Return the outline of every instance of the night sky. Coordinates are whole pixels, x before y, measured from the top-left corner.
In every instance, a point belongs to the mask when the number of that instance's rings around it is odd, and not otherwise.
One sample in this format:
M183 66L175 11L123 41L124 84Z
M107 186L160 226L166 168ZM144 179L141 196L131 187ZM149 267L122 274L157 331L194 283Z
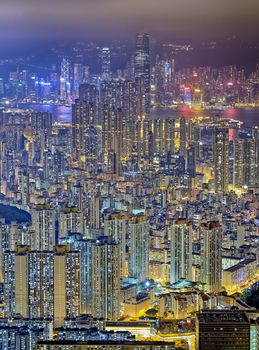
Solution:
M165 38L177 40L185 39L195 41L206 39L212 39L234 35L246 40L255 41L259 40L259 0L141 0L30 0L0 0L0 40L6 42L20 39L27 40L33 40L53 38L83 38L92 39L127 38L139 31L149 32L157 38Z

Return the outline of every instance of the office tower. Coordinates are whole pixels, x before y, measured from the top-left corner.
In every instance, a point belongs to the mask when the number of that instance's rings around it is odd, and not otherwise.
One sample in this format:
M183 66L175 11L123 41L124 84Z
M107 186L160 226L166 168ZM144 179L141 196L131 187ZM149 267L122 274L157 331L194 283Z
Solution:
M242 139L236 139L235 141L234 139L233 150L233 185L238 188L244 186L245 182L244 181L244 162L246 161L244 157L244 140Z
M149 226L147 221L147 217L144 215L140 215L138 216L134 216L130 219L128 224L129 236L129 277L134 278L139 282L142 282L148 279L149 274L148 268L149 246Z
M63 58L61 62L61 66L60 85L60 100L64 102L68 103L70 102L71 94L70 72L70 63L68 59L64 58Z
M180 142L179 151L180 153L184 158L186 160L187 140L187 125L186 121L184 117L181 117L179 120L179 134Z
M196 175L196 158L195 147L192 145L191 144L187 150L187 172L191 178L194 178Z
M108 214L105 219L104 222L104 232L105 236L109 236L111 237L116 241L120 243L120 267L121 277L126 276L126 244L127 228L128 216L123 213L117 212L113 212L115 213Z
M236 349L243 350L256 349L258 342L258 322L249 319L245 311L235 310L213 310L205 311L205 310L197 315L197 336L196 349L225 350L225 349L232 350Z
M257 144L255 139L251 138L250 139L246 139L244 142L244 184L247 186L254 186L256 185L258 180L256 174L257 176L257 148Z
M92 313L93 317L111 320L117 320L120 315L120 244L115 242L110 238L102 237L95 241L92 247L92 288L93 292L92 297Z
M134 65L135 75L135 79L137 90L137 116L142 117L148 117L150 113L150 65L149 42L149 35L145 34L137 34L136 39L135 63Z
M171 236L171 259L170 270L171 268L170 277L170 283L174 283L180 280L180 279L184 279L188 281L192 281L192 223L182 219L178 219L173 225L170 230Z
M80 85L83 81L83 65L79 63L75 63L73 67L73 94L75 99L77 99L79 96L79 87Z
M66 237L68 233L83 233L84 231L84 222L83 213L79 211L76 207L65 207L58 215L59 235L59 239L63 237Z
M213 153L214 163L214 180L215 192L225 193L228 191L229 175L229 148L228 133L228 129L224 128L215 128Z
M32 219L33 234L32 239L32 250L47 251L51 251L55 243L55 211L47 203L46 205L38 205L31 211Z
M210 221L201 224L200 230L201 244L201 282L204 283L204 287L207 292L214 293L218 293L221 291L222 283L222 228L219 221Z
M111 72L111 60L110 49L107 47L103 47L101 50L101 55L100 53L101 59L101 68L102 78L105 79L109 79Z
M79 313L80 269L80 260L79 253L70 251L68 246L55 246L53 251L31 251L29 246L17 246L16 251L7 251L4 256L5 262L4 298L5 304L5 313L6 317L13 317L18 314L25 318L38 319L50 319L54 321L55 326L62 326L65 317L71 318L76 317Z

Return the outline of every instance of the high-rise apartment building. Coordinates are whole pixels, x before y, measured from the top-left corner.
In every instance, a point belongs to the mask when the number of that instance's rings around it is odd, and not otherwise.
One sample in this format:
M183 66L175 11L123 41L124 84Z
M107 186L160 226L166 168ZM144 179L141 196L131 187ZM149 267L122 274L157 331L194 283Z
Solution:
M201 224L200 230L201 242L201 282L204 283L205 290L211 293L218 293L221 291L222 283L222 227L219 221L209 221Z
M33 231L31 246L32 244L32 250L45 251L51 251L56 242L55 227L55 211L50 205L46 204L47 205L38 205L33 209L31 213L32 217L32 225Z
M171 238L171 252L170 275L170 281L172 284L180 280L180 279L184 279L188 281L192 281L192 223L182 219L176 220L170 230Z
M213 155L214 161L214 184L216 193L225 193L228 191L229 177L229 146L228 133L228 129L224 128L216 128L214 136Z
M121 278L120 269L120 244L107 237L101 237L93 243L92 250L92 302L92 313L93 317L111 320L117 320L120 315L120 276Z
M68 246L55 246L53 251L31 251L29 246L17 246L16 251L6 251L4 257L5 267L4 290L5 313L6 317L13 317L18 314L25 318L39 319L48 318L54 321L55 326L62 326L65 317L74 318L80 313L80 258L79 253L70 251Z
M147 221L147 217L144 215L138 215L140 216L135 216L131 218L128 225L129 229L129 277L134 278L139 282L142 282L148 279L149 274L148 268L149 246L149 226Z
M129 220L128 216L122 213L117 212L113 212L115 213L108 214L104 221L104 232L105 236L109 236L113 238L115 240L120 243L120 263L121 277L126 276L126 244L128 220Z

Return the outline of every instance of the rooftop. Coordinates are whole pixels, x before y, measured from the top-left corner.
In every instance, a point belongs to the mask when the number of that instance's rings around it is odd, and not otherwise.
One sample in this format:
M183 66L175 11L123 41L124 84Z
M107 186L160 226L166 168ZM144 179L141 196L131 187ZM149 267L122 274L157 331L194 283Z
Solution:
M197 315L200 324L201 323L234 323L232 322L239 323L248 323L249 321L246 315L246 313L238 310L215 310L211 311L201 311L203 312Z

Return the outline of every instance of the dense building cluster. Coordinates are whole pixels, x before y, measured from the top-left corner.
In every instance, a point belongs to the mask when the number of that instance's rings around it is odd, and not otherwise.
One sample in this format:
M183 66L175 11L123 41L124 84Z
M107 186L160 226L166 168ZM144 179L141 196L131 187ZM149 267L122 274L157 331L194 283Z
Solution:
M40 84L36 76L29 78L25 72L12 73L7 84L8 94L16 99L43 99L35 92L42 88L47 98L67 104L72 103L72 123L55 122L52 114L48 112L14 108L4 101L0 110L0 201L4 208L0 225L0 349L152 349L157 350L186 349L237 349L258 349L259 329L256 310L252 309L241 300L240 294L257 280L259 257L259 134L257 126L249 127L235 120L200 116L198 111L194 118L153 117L151 104L195 104L201 107L203 102L209 103L258 102L258 71L247 77L234 67L218 69L200 68L175 72L174 59L162 60L158 57L153 68L150 62L149 35L137 34L135 54L121 78L111 71L110 50L107 46L100 49L101 75L95 80L81 64L74 64L74 77L71 82L71 64L67 58L62 59L60 77L53 71L51 81ZM11 217L4 214L12 207L28 212L28 216Z

